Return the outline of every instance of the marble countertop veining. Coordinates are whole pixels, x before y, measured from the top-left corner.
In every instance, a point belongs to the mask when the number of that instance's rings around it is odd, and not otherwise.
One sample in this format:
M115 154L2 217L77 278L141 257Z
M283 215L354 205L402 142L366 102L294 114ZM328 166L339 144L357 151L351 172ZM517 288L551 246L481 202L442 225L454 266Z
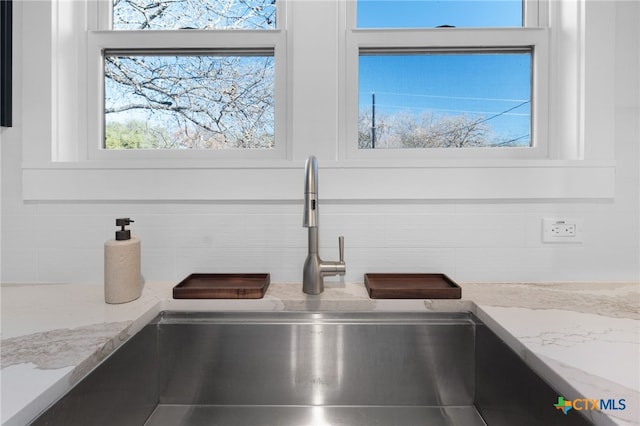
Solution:
M626 410L587 411L587 415L598 425L640 425L640 283L463 284L463 300L392 300L370 299L362 283L327 282L324 294L311 297L302 293L300 284L272 283L264 299L246 300L172 300L172 283L147 283L140 299L121 305L104 304L102 286L61 284L23 285L4 284L1 288L1 424L8 426L25 424L69 389L89 371L162 310L223 311L237 310L260 311L471 311L490 327L567 400L578 398L626 400Z

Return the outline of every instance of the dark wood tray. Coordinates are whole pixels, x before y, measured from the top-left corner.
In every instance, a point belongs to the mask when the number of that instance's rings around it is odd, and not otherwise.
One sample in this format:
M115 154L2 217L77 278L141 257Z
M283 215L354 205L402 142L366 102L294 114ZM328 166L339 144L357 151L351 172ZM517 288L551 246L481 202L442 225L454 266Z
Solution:
M370 273L364 275L364 282L370 297L376 299L461 299L461 287L444 274L420 273Z
M173 288L173 299L258 299L263 298L270 283L270 274L260 273L220 273L200 274L196 273L190 275Z

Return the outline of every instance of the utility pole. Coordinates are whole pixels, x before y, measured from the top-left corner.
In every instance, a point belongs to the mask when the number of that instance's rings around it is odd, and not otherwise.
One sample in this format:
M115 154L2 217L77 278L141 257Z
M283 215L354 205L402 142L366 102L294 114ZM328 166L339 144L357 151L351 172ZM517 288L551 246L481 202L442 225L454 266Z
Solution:
M375 105L376 107L375 100L375 93L372 93L372 116L371 137L371 145L372 149L375 149L376 134L375 113Z

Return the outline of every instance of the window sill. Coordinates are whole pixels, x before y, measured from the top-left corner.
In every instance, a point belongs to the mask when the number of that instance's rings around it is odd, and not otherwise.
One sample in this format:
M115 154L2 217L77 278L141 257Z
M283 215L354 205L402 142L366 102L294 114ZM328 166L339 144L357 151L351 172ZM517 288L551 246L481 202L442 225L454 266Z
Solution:
M609 199L615 196L615 164L609 161L564 161L554 160L480 161L476 160L436 161L421 161L386 164L377 162L333 161L319 159L320 171L320 198L327 200L511 200ZM262 162L238 161L221 163L205 162L172 163L126 162L108 163L100 162L25 164L23 168L23 198L28 201L264 201L272 200L294 201L302 198L304 161L274 161Z

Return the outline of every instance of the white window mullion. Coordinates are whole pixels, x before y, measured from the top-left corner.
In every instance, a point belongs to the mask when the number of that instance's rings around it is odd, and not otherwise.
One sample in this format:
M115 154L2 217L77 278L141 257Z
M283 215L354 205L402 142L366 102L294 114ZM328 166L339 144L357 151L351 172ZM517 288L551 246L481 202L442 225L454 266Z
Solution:
M312 154L317 156L319 160L334 160L338 158L340 132L338 123L342 118L339 113L342 96L339 92L342 61L340 43L339 3L335 1L303 1L293 0L290 5L291 16L289 29L291 51L288 57L292 70L290 82L292 89L289 106L292 119L291 140L293 145L292 154L293 159L303 159Z

